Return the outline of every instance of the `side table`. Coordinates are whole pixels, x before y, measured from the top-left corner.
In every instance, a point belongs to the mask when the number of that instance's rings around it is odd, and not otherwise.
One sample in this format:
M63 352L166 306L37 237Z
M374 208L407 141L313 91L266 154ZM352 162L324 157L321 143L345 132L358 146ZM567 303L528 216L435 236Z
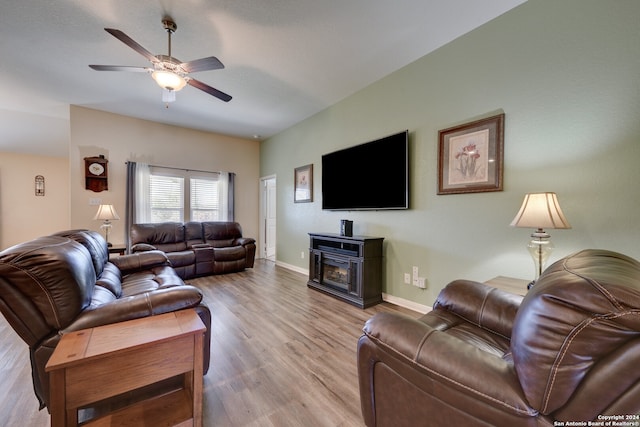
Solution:
M124 246L108 246L108 252L109 256L112 254L124 255L126 251L126 247Z
M182 388L141 401L82 423L83 426L164 425L202 426L203 350L203 336L206 328L193 308L159 315L72 332L63 336L46 366L50 376L50 410L52 427L78 426L78 409L117 395L181 375Z
M485 282L487 285L509 292L520 295L526 295L527 291L527 287L530 281L522 279L513 278L504 276L497 276Z

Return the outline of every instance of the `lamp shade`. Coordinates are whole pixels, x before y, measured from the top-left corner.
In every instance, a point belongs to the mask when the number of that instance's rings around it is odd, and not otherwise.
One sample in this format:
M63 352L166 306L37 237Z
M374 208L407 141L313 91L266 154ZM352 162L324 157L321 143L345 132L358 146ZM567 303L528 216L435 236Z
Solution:
M93 219L96 220L119 220L120 218L117 213L113 205L100 205L96 214Z
M542 229L546 228L551 229L569 229L571 226L561 210L556 194L552 192L545 192L543 193L534 193L526 194L522 206L510 225L515 227L534 228Z

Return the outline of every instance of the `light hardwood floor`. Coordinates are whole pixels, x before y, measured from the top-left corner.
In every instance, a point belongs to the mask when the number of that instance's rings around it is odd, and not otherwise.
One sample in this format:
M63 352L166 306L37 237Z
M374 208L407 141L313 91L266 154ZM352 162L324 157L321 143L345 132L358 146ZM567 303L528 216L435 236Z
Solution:
M255 268L239 273L201 278L188 281L202 289L212 314L211 366L204 380L204 427L269 426L362 426L356 366L356 345L364 322L374 314L383 311L397 311L419 318L418 313L385 303L363 310L306 287L306 276L278 266L269 261L257 260ZM47 410L38 411L37 402L32 390L27 347L2 317L0 327L0 426L50 426Z

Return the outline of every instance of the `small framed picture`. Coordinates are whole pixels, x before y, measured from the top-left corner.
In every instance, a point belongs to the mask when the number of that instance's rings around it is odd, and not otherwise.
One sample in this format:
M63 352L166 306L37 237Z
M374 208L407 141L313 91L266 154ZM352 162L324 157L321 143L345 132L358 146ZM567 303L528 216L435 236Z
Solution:
M438 195L451 194L498 191L503 191L504 113L499 115L453 127L439 131L438 178Z
M294 177L294 202L297 203L313 202L313 164L307 165L295 168Z

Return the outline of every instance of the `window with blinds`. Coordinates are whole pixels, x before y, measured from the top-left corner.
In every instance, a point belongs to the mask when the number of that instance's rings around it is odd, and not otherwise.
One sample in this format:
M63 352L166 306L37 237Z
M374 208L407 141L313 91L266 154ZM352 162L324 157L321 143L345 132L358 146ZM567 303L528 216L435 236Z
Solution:
M174 221L183 221L184 215L184 178L177 176L167 176L150 174L150 191L151 221L155 223Z
M215 221L219 220L219 206L220 208L219 197L218 184L217 180L202 178L190 178L190 217L192 221Z
M172 221L178 222L187 221L219 221L220 202L219 195L218 174L212 173L205 176L191 176L190 171L162 170L158 168L153 168L149 178L149 194L151 210L151 222L156 223Z

